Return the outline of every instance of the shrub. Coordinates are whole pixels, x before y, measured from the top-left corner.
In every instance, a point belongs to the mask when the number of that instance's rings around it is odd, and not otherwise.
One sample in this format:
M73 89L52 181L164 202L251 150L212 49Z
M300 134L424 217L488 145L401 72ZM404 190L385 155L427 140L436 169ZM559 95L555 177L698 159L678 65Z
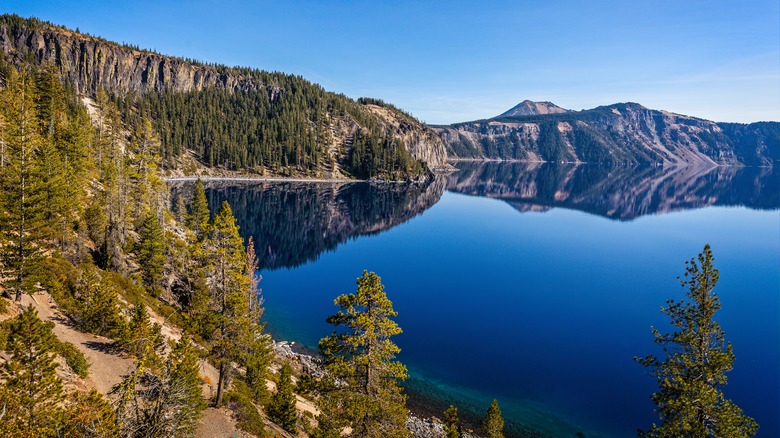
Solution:
M236 379L233 384L233 388L224 396L228 407L232 410L237 421L237 425L240 429L260 437L265 436L265 427L263 419L257 408L252 401L250 390L244 382Z

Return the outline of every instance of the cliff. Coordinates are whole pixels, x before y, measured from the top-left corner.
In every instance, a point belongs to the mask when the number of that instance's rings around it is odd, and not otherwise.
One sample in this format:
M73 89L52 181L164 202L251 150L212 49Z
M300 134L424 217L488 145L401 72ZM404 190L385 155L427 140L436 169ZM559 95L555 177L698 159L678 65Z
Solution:
M168 120L157 125L166 150L183 152L189 148L207 164L206 155L214 150L231 151L230 159L218 155L217 163L235 162L234 156L263 157L229 165L231 169L257 167L269 168L273 173L291 165L288 158L269 164L267 156L281 156L271 148L279 144L283 154L300 156L302 152L294 150L305 140L312 143L311 161L303 173L315 176L333 176L350 175L348 164L353 133L359 128L392 127L392 135L401 140L411 157L430 170L447 166L445 145L430 128L391 106L377 112L341 95L327 92L300 77L251 69L208 64L160 54L112 42L34 19L25 19L12 15L2 15L0 19L0 48L3 61L16 65L55 66L64 82L68 83L82 96L95 96L101 89L120 99L133 99L124 106L133 107L144 101L149 108L159 107L147 96L183 95L192 104L199 104L197 95L202 92L217 93L218 97L243 110L247 101L263 107L263 112L232 117L243 126L218 126L215 133L206 132L206 140L179 135L174 139L163 130L188 127L191 120ZM227 145L219 145L221 132L233 132L247 125L259 127ZM209 151L203 149L202 143L218 143ZM390 135L385 131L372 133L378 136ZM165 117L149 112L148 118ZM284 123L296 125L294 129L284 127ZM176 100L166 96L165 102ZM267 146L271 137L273 145ZM230 125L231 119L222 124Z
M568 111L521 115L501 116L491 119L434 127L444 141L451 156L458 158L566 162L709 166L720 165L740 165L773 166L780 163L780 122L760 122L747 125L719 123L664 111L652 110L635 103L622 103L580 111ZM528 112L529 105L523 105Z

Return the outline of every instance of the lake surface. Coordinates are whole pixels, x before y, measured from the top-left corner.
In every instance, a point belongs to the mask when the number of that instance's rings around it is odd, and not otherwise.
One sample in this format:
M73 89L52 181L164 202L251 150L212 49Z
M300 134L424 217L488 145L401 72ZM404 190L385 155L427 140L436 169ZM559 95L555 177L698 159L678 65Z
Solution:
M724 307L716 314L737 357L724 393L760 423L759 437L780 436L780 293L780 174L770 169L706 169L612 168L589 166L460 163L458 172L423 187L400 184L212 184L207 187L212 210L225 198L231 203L245 238L253 234L261 261L267 326L274 338L298 341L313 347L331 331L324 318L336 311L332 301L337 295L356 291L355 280L365 268L381 276L404 333L395 339L403 351L398 358L408 366L413 378L406 384L411 403L440 414L449 403L456 404L467 417L482 416L493 398L498 398L511 436L614 437L636 436L636 430L657 421L649 397L657 383L631 358L657 352L649 326L666 331L668 318L658 311L666 300L684 296L676 277L684 273L684 263L710 243L722 278L716 290Z

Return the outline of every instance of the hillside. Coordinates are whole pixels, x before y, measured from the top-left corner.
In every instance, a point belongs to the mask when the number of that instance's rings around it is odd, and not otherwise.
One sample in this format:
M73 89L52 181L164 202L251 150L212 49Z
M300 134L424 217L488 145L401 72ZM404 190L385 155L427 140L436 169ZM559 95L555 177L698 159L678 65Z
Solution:
M622 103L580 111L565 111L556 106L561 112L542 113L533 103L524 102L518 106L496 118L434 127L447 146L448 153L454 158L626 164L693 165L703 166L730 165L774 166L780 163L780 122L762 122L749 124L719 123L663 111L649 109L635 103Z
M194 170L186 158L192 154L201 165L228 170L267 174L370 179L422 179L434 169L447 166L444 144L429 128L412 117L381 101L370 99L370 104L361 104L345 96L329 92L299 76L204 63L160 54L112 42L34 19L24 19L14 15L2 15L0 19L0 46L3 62L18 66L24 65L47 66L57 71L65 83L80 95L99 102L114 101L122 120L134 129L149 119L160 141L159 153L164 157L163 167L170 173L186 173Z

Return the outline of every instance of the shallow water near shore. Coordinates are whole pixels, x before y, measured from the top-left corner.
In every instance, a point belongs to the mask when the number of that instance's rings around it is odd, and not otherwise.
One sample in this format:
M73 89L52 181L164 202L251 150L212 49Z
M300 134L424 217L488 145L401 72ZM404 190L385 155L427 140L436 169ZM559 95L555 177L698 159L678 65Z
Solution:
M492 399L498 398L512 436L522 436L532 430L544 435L602 437L632 436L656 420L649 397L656 387L653 379L631 358L656 352L649 326L666 330L668 318L658 311L667 299L680 299L683 295L676 277L684 272L684 263L710 242L722 278L716 290L724 307L716 314L737 357L725 394L762 425L758 436L780 436L776 413L780 410L780 332L780 301L777 288L780 283L780 214L774 192L754 187L734 188L758 180L754 175L735 176L716 195L701 188L722 181L724 176L701 173L682 181L691 192L663 189L660 194L673 192L680 200L632 191L627 203L611 203L610 190L601 183L615 180L569 170L555 175L574 175L575 181L592 183L602 198L580 195L558 177L542 179L551 169L537 170L531 185L521 184L529 169L512 170L510 178L500 175L506 166L488 171L482 168L469 174L467 169L432 188L405 190L343 186L331 190L282 185L208 190L212 209L224 199L230 200L245 236L254 234L260 256L269 263L261 272L268 330L277 338L295 340L314 347L331 330L324 317L335 312L334 297L355 291L355 280L365 268L381 275L404 333L396 338L402 352L399 357L413 374L408 386L412 405L433 407L433 412L451 403L481 417ZM283 253L296 239L276 240L284 232L303 241L295 254ZM644 179L629 182L634 191ZM550 180L557 187L541 187ZM664 173L659 180L675 179Z

